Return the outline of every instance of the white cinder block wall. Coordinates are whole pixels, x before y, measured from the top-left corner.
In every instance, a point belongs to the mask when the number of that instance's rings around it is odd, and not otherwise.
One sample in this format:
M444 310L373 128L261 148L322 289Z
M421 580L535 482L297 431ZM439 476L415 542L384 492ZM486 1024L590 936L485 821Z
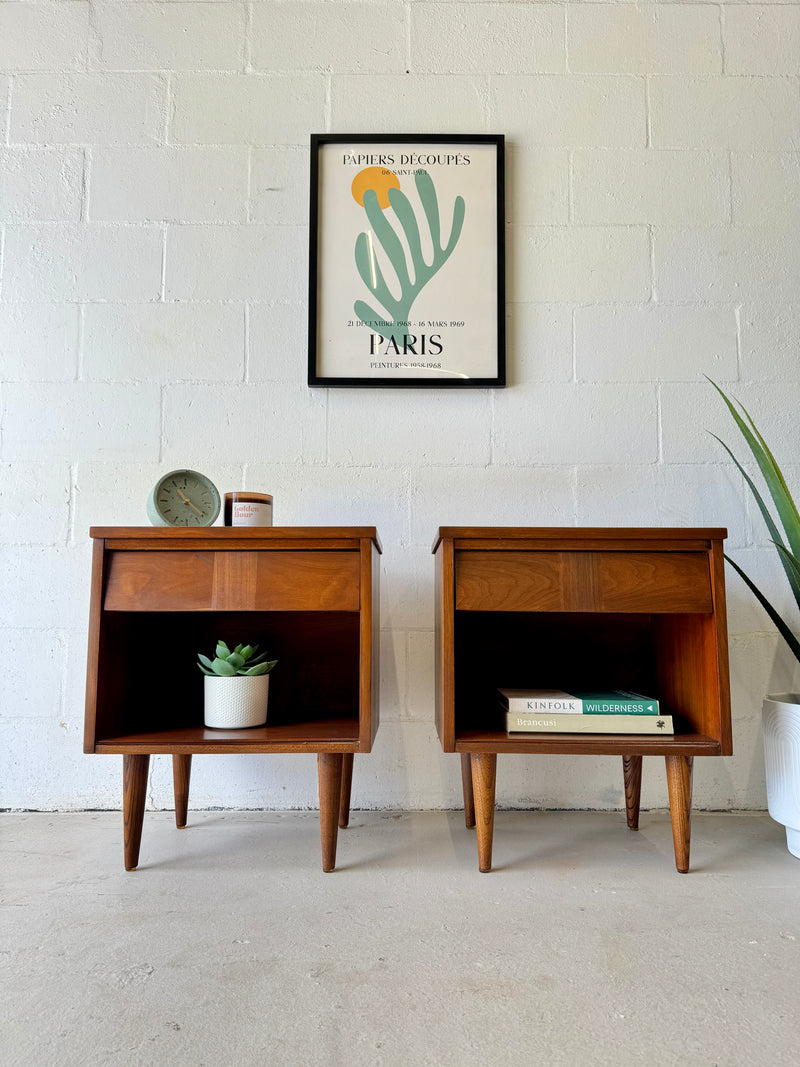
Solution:
M13 808L119 807L121 759L80 754L91 524L144 524L146 492L160 474L182 464L206 471L224 491L244 486L273 493L278 524L377 524L383 543L381 728L373 755L356 760L355 806L447 808L460 803L458 760L441 755L433 726L433 536L438 524L728 525L730 551L788 606L776 560L736 474L706 430L735 441L735 432L703 375L717 379L748 404L798 488L800 288L800 4L357 2L0 2L0 442L4 594L0 804ZM311 391L305 386L308 136L323 132L504 132L508 140L508 389L497 391ZM695 803L710 808L765 807L759 719L762 694L792 682L792 664L738 578L729 575L735 757L698 761ZM300 807L317 805L313 757L197 758L191 800L197 806ZM623 794L618 760L506 757L500 764L501 805L619 808ZM168 758L154 759L150 803L171 807ZM666 804L662 766L646 769L643 804Z

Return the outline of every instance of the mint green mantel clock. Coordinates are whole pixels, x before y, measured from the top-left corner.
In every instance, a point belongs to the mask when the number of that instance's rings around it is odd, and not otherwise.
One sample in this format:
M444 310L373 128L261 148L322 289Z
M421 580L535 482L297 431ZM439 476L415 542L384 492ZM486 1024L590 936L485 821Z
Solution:
M154 526L181 526L201 527L213 525L220 513L221 497L215 485L204 475L190 469L179 469L171 472L160 478L149 495L147 503L147 515Z

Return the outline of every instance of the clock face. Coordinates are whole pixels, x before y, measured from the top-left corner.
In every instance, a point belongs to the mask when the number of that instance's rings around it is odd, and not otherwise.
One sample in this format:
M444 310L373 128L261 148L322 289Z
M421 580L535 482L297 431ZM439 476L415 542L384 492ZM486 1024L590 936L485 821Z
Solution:
M150 495L147 508L149 518L154 525L201 527L213 525L220 512L220 494L208 477L191 470L178 470L169 473L160 479Z

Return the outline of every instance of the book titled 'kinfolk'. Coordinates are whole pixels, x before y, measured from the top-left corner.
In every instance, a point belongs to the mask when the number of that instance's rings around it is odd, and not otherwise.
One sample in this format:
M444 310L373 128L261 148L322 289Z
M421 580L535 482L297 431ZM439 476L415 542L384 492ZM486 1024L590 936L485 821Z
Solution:
M636 693L622 690L571 693L555 690L498 689L500 702L508 712L559 715L617 715L660 716L659 700Z

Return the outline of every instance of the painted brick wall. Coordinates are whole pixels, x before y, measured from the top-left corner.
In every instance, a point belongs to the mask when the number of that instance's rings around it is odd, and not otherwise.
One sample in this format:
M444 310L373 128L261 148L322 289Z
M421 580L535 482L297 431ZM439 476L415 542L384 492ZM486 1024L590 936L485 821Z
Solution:
M715 377L749 405L798 488L800 285L800 4L457 2L115 2L0 0L0 476L4 589L0 805L75 808L120 805L120 759L80 754L91 524L140 524L148 489L160 474L180 464L205 470L223 490L245 486L274 493L277 524L377 524L384 543L382 607L382 725L375 751L356 763L355 806L448 807L460 803L457 758L441 756L433 727L433 537L438 524L728 525L730 550L783 605L789 602L762 527L708 429L734 440L732 428L703 375ZM497 392L309 391L305 384L308 142L311 131L504 132L508 139L508 311L510 387ZM735 758L699 762L695 800L700 807L765 807L758 710L764 692L789 687L794 671L763 614L734 576L729 583ZM315 765L310 756L196 759L193 804L276 808L316 806ZM497 798L506 805L616 808L623 802L619 761L505 758ZM150 802L170 807L169 760L154 760ZM654 764L644 783L645 805L666 804L663 770Z

